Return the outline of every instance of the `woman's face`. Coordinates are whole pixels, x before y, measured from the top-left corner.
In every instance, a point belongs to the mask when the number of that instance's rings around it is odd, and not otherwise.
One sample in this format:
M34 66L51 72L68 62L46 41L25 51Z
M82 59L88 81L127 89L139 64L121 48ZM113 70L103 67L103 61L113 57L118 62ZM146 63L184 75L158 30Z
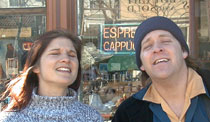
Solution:
M55 87L66 88L70 85L73 84L76 79L78 73L79 61L78 63L77 53L73 45L72 41L66 38L59 37L54 39L53 39L46 49L43 53L40 59L39 65L34 70L35 73L37 73L39 80L39 86L41 86L41 88L50 88Z

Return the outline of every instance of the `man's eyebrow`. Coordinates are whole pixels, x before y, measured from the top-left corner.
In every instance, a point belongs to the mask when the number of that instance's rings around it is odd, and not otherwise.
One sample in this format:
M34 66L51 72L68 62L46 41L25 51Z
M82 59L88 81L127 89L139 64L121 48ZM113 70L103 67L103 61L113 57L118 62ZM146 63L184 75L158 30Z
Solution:
M169 34L162 34L160 35L158 36L160 37L173 37Z
M151 40L150 36L149 38L148 38L144 41L142 42L142 46L143 45Z
M169 34L161 34L157 37L174 37ZM144 41L142 42L142 46L143 45L151 40L150 36L149 38L148 38Z

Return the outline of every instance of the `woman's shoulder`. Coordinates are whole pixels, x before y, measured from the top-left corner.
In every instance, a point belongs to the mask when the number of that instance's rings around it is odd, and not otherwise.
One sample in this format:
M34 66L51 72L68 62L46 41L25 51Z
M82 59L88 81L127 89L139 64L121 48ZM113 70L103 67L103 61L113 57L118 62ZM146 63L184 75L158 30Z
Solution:
M77 109L80 110L81 114L82 112L84 116L88 118L89 117L93 119L98 120L97 122L103 122L103 118L102 117L98 111L92 107L88 105L78 101L76 104L78 105L75 105L79 108Z
M16 112L9 112L3 111L1 112L0 113L0 122L16 122L17 121L18 122L18 119L15 118L18 118L18 113Z
M78 101L76 104L77 104L77 107L80 107L78 108L84 112L92 112L98 114L99 112L94 108L88 105Z

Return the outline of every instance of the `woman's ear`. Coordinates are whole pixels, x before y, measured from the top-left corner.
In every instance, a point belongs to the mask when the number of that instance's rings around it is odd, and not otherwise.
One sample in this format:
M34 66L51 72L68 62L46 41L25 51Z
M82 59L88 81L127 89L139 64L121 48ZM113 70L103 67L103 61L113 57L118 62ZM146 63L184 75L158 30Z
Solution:
M40 72L39 66L38 68L37 66L33 68L33 72L37 74L41 73Z

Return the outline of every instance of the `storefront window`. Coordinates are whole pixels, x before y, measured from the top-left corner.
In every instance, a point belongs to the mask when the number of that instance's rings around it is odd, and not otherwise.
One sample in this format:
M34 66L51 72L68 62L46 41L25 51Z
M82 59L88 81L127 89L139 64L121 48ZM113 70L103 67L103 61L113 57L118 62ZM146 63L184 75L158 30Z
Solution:
M46 31L46 16L44 11L43 13L39 11L41 10L42 12L45 8L36 8L32 10L29 8L24 9L18 8L11 8L12 5L18 5L14 2L23 2L23 0L4 0L0 2L1 10L0 15L0 69L0 93L2 92L5 86L6 82L15 77L23 70L24 65L27 52L29 51L32 44L35 38ZM6 4L1 4L2 3L8 3ZM32 11L32 13L29 12Z
M0 3L0 8L23 8L38 7L45 7L46 5L46 1L44 0L1 0Z
M23 67L24 63L22 58L26 58L23 55L29 50L34 38L35 37L45 31L45 16L43 15L30 15L26 16L22 15L21 16L17 15L12 15L10 16L0 16L0 25L1 29L0 30L0 52L1 50L0 57L1 76L0 78L3 79L12 78L19 74L19 71L21 71Z
M154 16L165 16L170 18L180 26L184 34L187 41L188 41L189 31L189 0L80 0L79 3L82 8L78 8L79 13L79 35L82 37L83 45L82 66L83 70L83 82L82 89L83 97L82 101L94 107L101 112L105 119L109 119L115 111L119 104L125 99L138 91L145 86L143 82L142 84L140 77L141 73L136 66L135 52L133 40L136 28L144 19Z
M197 14L196 14L198 19L197 23L198 27L196 32L198 36L199 46L199 58L201 62L203 68L205 68L210 69L210 38L209 39L210 33L210 1L208 0L199 0L199 1L196 5L199 9L197 10Z

